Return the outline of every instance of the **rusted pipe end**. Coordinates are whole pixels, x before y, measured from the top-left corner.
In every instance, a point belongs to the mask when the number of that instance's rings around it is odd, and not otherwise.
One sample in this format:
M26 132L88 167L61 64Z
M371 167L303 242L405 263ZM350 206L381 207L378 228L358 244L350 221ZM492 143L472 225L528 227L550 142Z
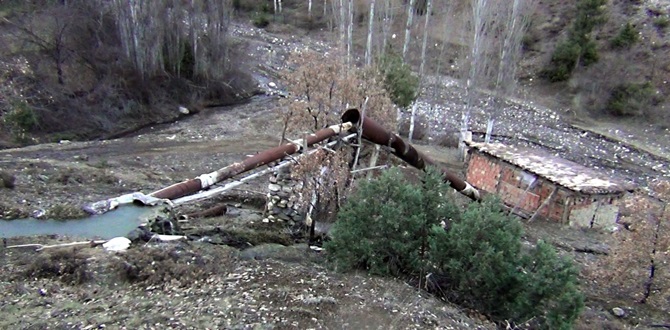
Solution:
M409 164L421 170L425 170L427 165L435 166L441 170L444 180L449 183L451 187L463 194L474 200L480 200L479 192L468 183L438 164L428 156L421 153L410 144L405 142L402 138L383 127L368 117L364 117L358 109L349 109L343 113L341 118L343 122L351 122L356 127L362 127L361 134L363 138L373 143L391 148L393 154Z
M356 128L361 118L360 110L353 108L347 110L342 114L341 119L343 123L347 122L351 122Z

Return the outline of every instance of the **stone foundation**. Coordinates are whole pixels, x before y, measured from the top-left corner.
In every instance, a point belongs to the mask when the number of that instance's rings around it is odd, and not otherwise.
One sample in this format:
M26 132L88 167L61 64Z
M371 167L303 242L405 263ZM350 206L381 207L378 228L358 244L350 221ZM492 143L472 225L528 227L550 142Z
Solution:
M301 197L298 192L301 188L301 184L292 179L290 173L290 169L281 169L270 176L270 182L268 186L267 203L265 209L265 217L262 221L266 223L273 222L286 222L291 226L304 221L304 214L301 212L299 202Z

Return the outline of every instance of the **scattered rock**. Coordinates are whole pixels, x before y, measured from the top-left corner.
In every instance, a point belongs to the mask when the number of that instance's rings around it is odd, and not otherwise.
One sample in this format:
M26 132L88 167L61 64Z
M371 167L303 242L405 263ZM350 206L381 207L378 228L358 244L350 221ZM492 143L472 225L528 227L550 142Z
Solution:
M112 239L103 244L103 248L107 251L123 251L127 250L131 243L131 242L128 238L124 237L116 237Z
M335 298L327 296L318 296L316 297L307 297L302 299L302 302L309 305L332 304L334 305L337 304L337 300Z
M146 242L150 240L153 234L147 229L144 227L138 227L127 234L126 236L129 240L133 242L142 241Z
M277 192L281 190L281 186L277 184L269 184L268 189L273 192Z
M623 318L625 316L625 312L622 308L616 307L612 309L612 314L620 318Z
M8 172L0 170L0 182L2 182L2 186L1 184L0 187L8 188L11 189L15 188L15 181L16 179L14 175Z
M178 108L180 113L186 115L188 115L190 112L188 108L182 106L178 106L180 107Z

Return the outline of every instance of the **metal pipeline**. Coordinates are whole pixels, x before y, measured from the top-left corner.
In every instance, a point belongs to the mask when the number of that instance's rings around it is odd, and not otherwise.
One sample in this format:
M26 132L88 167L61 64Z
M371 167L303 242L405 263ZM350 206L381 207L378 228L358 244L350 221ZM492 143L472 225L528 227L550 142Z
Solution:
M351 123L343 122L342 124L330 126L307 136L305 141L284 144L277 147L266 150L250 157L241 162L235 163L210 173L201 175L196 178L184 181L148 194L154 198L166 199L174 199L193 194L197 192L229 178L283 158L288 155L298 152L304 145L310 146L327 139L338 134L349 130L353 127Z
M379 145L390 147L393 154L409 164L420 170L424 170L427 165L434 166L442 172L444 181L449 183L450 186L462 194L474 200L480 200L480 195L477 189L453 173L438 164L427 156L422 154L411 145L395 134L387 130L373 120L367 117L361 118L362 116L358 109L349 109L341 117L343 122L353 123L352 130L361 126L362 130L361 134L364 139Z
M194 219L214 217L225 215L227 211L227 204L219 204L203 211L195 212L186 214L180 217L180 219Z

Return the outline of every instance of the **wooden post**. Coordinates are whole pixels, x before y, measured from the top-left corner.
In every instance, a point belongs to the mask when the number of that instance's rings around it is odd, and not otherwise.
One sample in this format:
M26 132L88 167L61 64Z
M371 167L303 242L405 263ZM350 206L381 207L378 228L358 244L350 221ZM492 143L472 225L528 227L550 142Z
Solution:
M556 186L555 186L551 193L535 211L529 219L528 222L530 222L534 220L539 214L541 210L547 206L554 197L558 191L558 187Z

